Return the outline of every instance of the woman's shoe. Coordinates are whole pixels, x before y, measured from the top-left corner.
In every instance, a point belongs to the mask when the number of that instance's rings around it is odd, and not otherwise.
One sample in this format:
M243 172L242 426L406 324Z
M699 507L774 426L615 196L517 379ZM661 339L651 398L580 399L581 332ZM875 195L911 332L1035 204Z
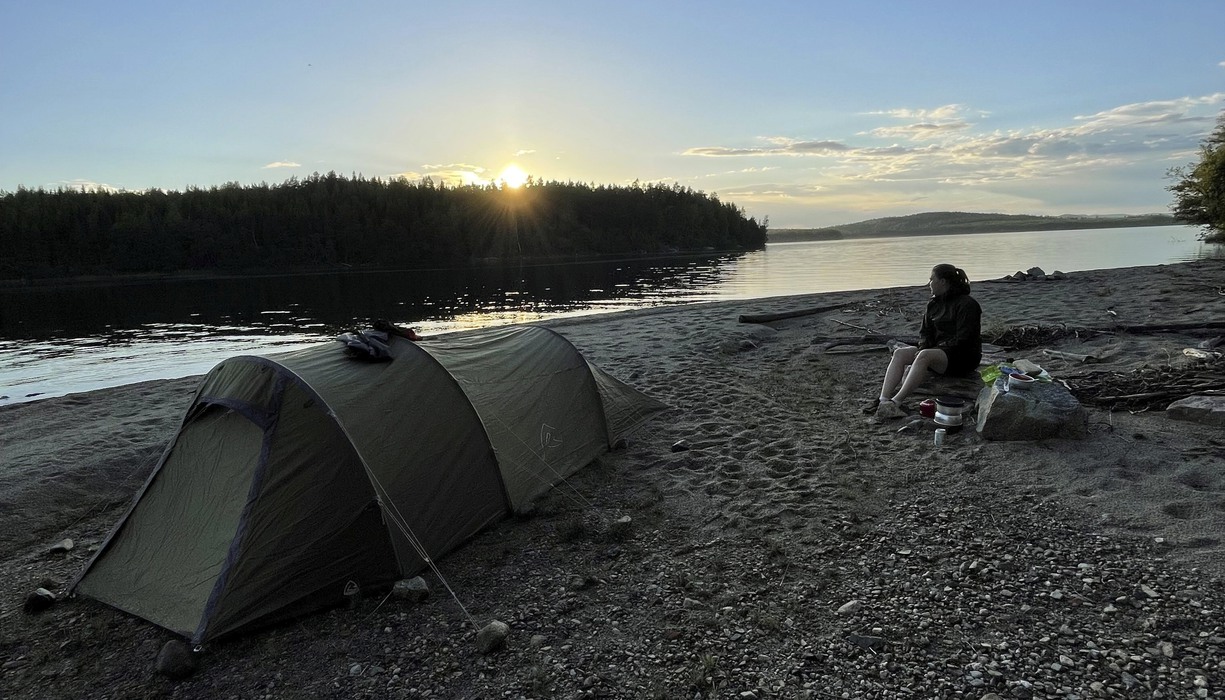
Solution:
M899 405L892 401L882 401L879 405L875 413L876 417L886 419L895 419L904 417L908 415L906 411Z

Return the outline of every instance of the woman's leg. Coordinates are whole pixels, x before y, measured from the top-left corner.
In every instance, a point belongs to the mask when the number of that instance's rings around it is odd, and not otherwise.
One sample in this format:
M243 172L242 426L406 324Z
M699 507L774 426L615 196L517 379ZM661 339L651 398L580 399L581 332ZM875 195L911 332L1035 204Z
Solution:
M895 403L899 403L919 386L925 380L929 370L942 373L948 368L948 358L943 350L935 349L925 349L917 352L908 372L897 391L891 398Z
M881 402L891 400L902 382L906 367L911 365L919 351L915 346L904 346L896 349L893 354L885 374L880 395Z

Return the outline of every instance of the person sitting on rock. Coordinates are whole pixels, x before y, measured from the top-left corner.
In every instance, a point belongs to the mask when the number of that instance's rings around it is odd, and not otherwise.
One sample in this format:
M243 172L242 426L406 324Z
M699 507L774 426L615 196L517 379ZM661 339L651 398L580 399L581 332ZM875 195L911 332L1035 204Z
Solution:
M920 340L917 346L902 345L894 350L882 384L880 395L873 406L878 417L895 418L906 415L900 403L923 382L929 371L948 376L961 376L976 368L981 360L981 307L970 294L970 285L965 271L950 264L938 264L932 270L928 285L931 293L920 328Z

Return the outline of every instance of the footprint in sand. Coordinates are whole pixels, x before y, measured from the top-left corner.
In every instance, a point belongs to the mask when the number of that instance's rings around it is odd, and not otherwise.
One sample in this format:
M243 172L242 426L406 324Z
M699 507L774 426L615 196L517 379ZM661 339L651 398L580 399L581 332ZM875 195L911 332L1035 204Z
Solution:
M842 465L851 464L857 464L860 460L860 458L856 452L843 449L835 450L832 460L834 464Z
M1171 502L1163 505L1160 509L1163 513L1173 518L1181 520L1189 520L1197 518L1196 512L1198 509L1195 504L1188 502Z
M1212 537L1195 537L1181 543L1184 547L1196 549L1214 547L1220 544L1220 540Z
M768 444L750 452L756 460L767 460L777 456L782 452L776 444Z
M799 491L800 483L800 479L796 477L790 477L780 481L784 488L780 489L775 489L781 492L771 500L781 504L794 505L803 505L807 503L807 498Z
M755 443L757 439L755 435L751 433L746 433L742 432L732 436L730 441L732 445L741 446Z
M768 473L775 478L781 478L791 476L799 467L799 465L789 460L779 459L768 460L766 467Z
M1190 470L1176 475L1173 480L1178 483L1198 491L1207 490L1215 486L1215 477L1198 470Z

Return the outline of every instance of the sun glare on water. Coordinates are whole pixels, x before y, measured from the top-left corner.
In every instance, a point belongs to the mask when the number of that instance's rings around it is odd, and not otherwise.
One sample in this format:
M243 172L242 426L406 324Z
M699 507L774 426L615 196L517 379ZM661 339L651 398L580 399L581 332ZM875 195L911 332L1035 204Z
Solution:
M505 167L498 179L507 187L514 188L518 188L524 185L529 178L529 174L516 165L512 164Z

